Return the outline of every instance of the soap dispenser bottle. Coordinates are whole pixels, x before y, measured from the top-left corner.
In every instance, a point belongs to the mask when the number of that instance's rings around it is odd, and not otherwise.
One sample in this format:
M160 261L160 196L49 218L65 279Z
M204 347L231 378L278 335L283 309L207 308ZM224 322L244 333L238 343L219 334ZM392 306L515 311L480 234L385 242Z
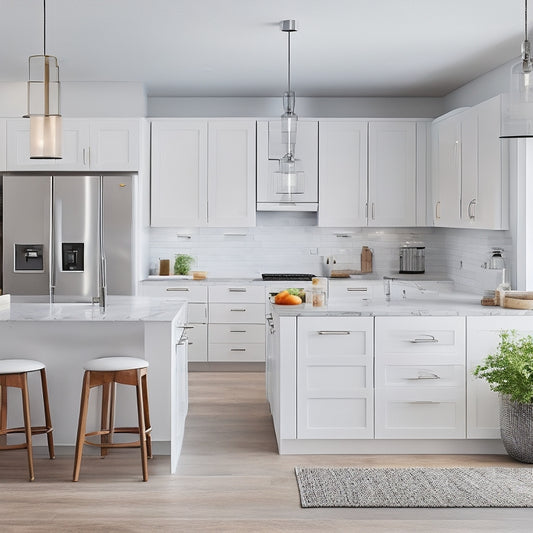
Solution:
M506 279L506 270L504 267L502 270L502 282L498 286L495 291L495 301L496 305L501 305L499 306L504 307L505 296L505 292L511 290L511 285Z

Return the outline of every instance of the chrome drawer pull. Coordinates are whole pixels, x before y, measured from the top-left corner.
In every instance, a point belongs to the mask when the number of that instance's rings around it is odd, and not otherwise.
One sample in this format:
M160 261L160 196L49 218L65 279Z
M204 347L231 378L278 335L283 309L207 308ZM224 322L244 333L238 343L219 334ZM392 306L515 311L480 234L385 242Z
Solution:
M173 292L178 291L183 292L187 292L191 289L183 287L182 287L170 287L165 289L167 290L165 291Z
M235 312L244 312L247 310L244 308L231 308L230 311Z
M437 338L436 338L432 335L428 334L424 334L420 336L422 337L418 337L409 341L409 342L414 343L437 343L439 342Z
M420 374L416 377L410 377L404 379L408 380L434 380L441 379L441 378L438 374L427 372L429 373Z
M245 288L228 288L229 292L247 292L247 289Z
M230 350L230 351L235 352L244 352L247 350L244 348L233 348L231 349Z
M317 333L320 335L350 335L351 332L349 331L318 331Z
M439 404L443 402L433 401L413 401L409 402L406 402L410 404L427 405L425 404L430 405Z
M365 286L364 288L358 287L348 287L347 290L349 292L367 292L368 290Z
M231 333L245 333L248 331L244 330L230 330Z
M185 326L180 326L184 329L193 329L196 327L193 325L183 325Z

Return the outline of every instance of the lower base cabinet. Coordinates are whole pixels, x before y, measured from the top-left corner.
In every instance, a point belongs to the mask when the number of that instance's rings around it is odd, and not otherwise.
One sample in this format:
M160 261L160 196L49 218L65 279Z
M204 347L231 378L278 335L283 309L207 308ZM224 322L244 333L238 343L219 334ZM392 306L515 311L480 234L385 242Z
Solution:
M373 319L369 317L302 317L298 319L297 342L297 438L306 439L338 439L373 438Z

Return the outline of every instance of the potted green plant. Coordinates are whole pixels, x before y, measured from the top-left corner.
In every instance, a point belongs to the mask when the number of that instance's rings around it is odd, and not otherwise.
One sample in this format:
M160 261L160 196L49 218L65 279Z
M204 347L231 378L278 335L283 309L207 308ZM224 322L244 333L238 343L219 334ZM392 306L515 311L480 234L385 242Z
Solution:
M194 263L194 259L192 256L184 254L178 254L175 259L174 266L174 275L188 275L190 270L191 265Z
M500 331L500 340L496 353L488 355L473 371L474 376L487 380L491 389L500 394L500 424L502 440L508 454L519 461L527 463L533 463L533 339L531 335L519 337L516 331Z

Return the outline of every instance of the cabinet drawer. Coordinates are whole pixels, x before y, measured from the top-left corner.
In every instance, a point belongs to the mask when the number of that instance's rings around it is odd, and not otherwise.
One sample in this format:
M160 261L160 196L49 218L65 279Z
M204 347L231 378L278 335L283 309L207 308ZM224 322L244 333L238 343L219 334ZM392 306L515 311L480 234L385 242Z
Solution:
M214 362L265 362L265 345L257 343L255 344L248 344L244 343L240 344L232 343L213 343L209 342L209 361Z
M375 379L376 387L398 387L398 388L415 390L426 387L434 388L439 387L464 387L465 365L397 365L392 363L386 364L375 363Z
M358 282L349 283L349 284L329 281L329 298L331 302L337 299L348 299L358 301L373 298L374 288L364 283Z
M210 323L253 323L264 324L265 318L265 305L257 303L212 303L209 307Z
M265 299L265 289L263 285L240 285L237 284L225 286L221 285L209 286L209 301L212 302L226 303L239 302L264 303Z
M430 357L433 363L440 357L442 361L450 362L454 360L464 365L465 351L465 317L376 317L375 321L376 333L376 359L403 356L405 361L416 360L418 364Z
M186 330L186 334L189 340L188 353L188 358L189 362L207 362L207 351L208 347L207 338L207 324L194 324L191 328Z
M452 439L465 438L465 401L464 387L460 388L444 388L429 390L384 390L376 387L375 396L375 438L408 439L431 439L448 438Z
M188 300L190 302L207 302L207 286L203 285L183 284L168 282L163 282L156 281L152 282L145 282L141 284L141 291L143 296L165 297L168 298L174 297Z
M209 338L211 343L265 343L265 326L257 324L210 324L209 329Z

